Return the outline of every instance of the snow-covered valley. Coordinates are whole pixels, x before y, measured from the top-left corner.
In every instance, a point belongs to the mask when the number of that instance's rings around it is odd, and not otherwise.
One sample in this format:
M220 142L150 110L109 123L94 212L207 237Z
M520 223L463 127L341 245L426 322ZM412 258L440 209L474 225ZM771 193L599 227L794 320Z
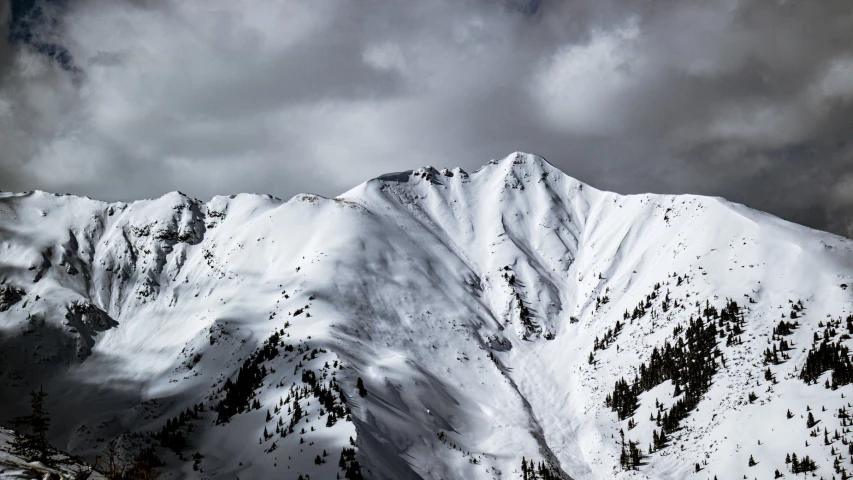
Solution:
M270 196L242 194L203 202L178 193L126 204L36 192L0 195L0 425L28 411L28 393L43 384L52 420L51 441L58 448L93 461L113 438L129 453L152 445L165 478L236 478L525 479L544 478L767 479L808 470L825 479L845 477L853 468L851 336L853 329L853 241L803 227L719 198L684 195L617 195L580 183L534 155L516 153L471 172L427 167L376 178L332 199L306 194L284 201Z

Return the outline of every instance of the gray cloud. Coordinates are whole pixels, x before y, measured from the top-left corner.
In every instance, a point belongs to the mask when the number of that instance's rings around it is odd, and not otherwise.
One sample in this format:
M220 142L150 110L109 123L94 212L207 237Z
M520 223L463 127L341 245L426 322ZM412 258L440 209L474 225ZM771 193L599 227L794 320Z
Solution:
M81 0L51 11L56 21L36 33L39 40L66 48L76 68L66 68L28 43L8 44L8 21L0 34L0 188L5 190L44 189L110 199L148 198L176 188L199 197L238 191L266 192L285 197L305 190L332 196L380 173L425 165L474 167L518 149L543 155L566 172L599 187L626 193L646 192L718 194L811 226L853 236L853 150L849 125L853 125L853 8L847 0L754 2L635 1L365 0L207 2ZM1 3L0 19L8 18L8 3Z

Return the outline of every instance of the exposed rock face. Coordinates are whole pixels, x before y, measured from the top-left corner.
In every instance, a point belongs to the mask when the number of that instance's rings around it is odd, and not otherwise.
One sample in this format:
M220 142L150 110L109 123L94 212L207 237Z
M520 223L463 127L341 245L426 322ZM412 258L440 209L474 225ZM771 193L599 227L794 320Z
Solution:
M15 288L10 285L2 285L0 288L0 312L4 312L12 306L20 301L25 293L22 289Z

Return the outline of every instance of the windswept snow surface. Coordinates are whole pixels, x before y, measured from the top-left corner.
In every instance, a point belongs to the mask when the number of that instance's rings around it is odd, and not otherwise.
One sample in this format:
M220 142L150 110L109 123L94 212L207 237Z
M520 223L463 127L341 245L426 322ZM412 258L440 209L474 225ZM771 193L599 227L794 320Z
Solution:
M37 192L0 195L0 423L26 411L27 391L45 384L56 446L89 458L101 452L105 441L126 433L152 434L167 478L342 478L355 459L364 477L388 479L519 479L522 458L549 466L557 478L773 478L776 471L792 476L786 453L813 459L822 478L842 478L833 462L852 472L846 411L853 391L849 384L826 389L829 369L811 386L798 377L816 337L850 345L847 318L853 311L853 242L800 226L722 199L696 196L622 195L597 190L562 173L538 156L516 153L471 172L428 167L376 178L332 199L303 194L286 201L264 195L219 196L206 203L175 192L154 200L114 204ZM661 448L649 454L652 437L662 428L651 418L679 400L670 379L641 392L632 415L621 420L605 401L619 378L631 382L654 348L676 343L689 323L710 306L719 310L736 301L741 315L736 336L719 318L721 330L713 360L719 365L701 399ZM620 468L621 432L644 453L637 470ZM765 352L783 339L791 346L777 363L765 364ZM242 372L257 372L243 394L226 394ZM799 324L789 336L773 334L781 319ZM162 439L164 428L187 439L177 447ZM593 348L619 321L620 331L602 348ZM228 416L216 412L225 398L234 408ZM360 377L367 392L363 397L355 385ZM809 408L818 427L806 426ZM339 464L343 449L355 452ZM645 312L631 319L638 304Z

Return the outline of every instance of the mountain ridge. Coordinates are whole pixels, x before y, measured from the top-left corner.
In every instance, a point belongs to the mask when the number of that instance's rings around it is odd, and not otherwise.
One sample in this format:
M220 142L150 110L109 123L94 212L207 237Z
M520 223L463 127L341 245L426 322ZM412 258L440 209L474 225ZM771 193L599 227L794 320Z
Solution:
M821 401L832 412L845 407L836 391L799 380L814 333L846 346L844 319L852 310L846 287L853 279L850 240L788 222L717 197L616 194L597 190L559 171L542 158L518 152L472 172L427 167L376 177L332 199L304 193L285 201L266 195L217 196L205 203L176 192L149 201L107 203L73 197L0 194L0 281L10 287L8 311L0 314L0 369L7 386L0 403L15 413L26 389L47 381L55 407L63 411L53 439L70 452L92 457L108 438L153 438L169 478L347 474L357 469L370 478L580 478L731 478L735 475L767 476L786 469L785 454L810 452L823 475L836 469L828 449L768 433L767 428L809 435L804 422L786 418L785 409L804 415L807 402ZM705 353L708 380L698 387L682 372L636 386L636 408L630 412L607 401L620 377L630 380L664 343L676 344L699 318L719 329L716 345ZM700 400L655 449L652 440L670 424L647 420L695 394ZM798 347L782 352L788 360L765 364L763 350L783 339ZM633 441L640 442L641 458L626 470L619 455ZM736 434L763 442L749 451L724 440ZM789 336L776 333L781 311L783 318L801 323ZM543 467L540 474L521 470L521 457ZM204 458L182 461L195 450Z

